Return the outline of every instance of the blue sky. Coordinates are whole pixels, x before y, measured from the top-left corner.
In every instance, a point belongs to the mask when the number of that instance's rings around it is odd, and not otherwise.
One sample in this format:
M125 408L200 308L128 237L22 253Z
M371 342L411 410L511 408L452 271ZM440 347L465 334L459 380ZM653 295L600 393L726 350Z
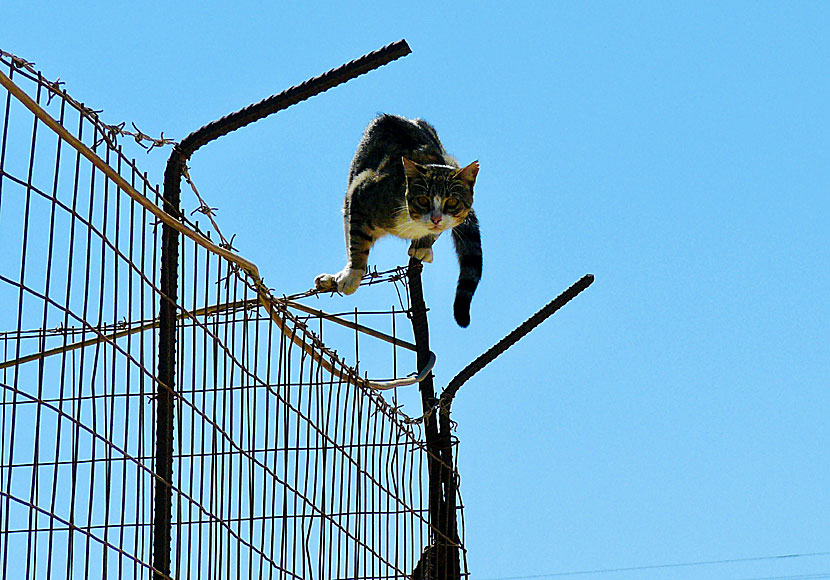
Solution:
M414 54L243 130L195 154L190 173L242 255L256 263L268 284L285 293L306 289L317 273L339 270L345 257L340 211L349 163L364 126L379 111L424 117L435 125L448 150L462 162L481 161L475 205L482 225L485 271L467 329L456 328L450 308L457 269L449 240L441 240L424 275L439 385L563 289L589 271L597 277L590 289L462 388L456 403L469 566L474 578L486 579L830 551L830 396L830 276L830 111L830 7L820 2L661 3L301 3L24 3L3 5L1 47L31 61L110 122L133 121L145 132L180 139L200 125L402 37ZM584 577L712 579L830 577L830 555L594 574ZM386 239L377 246L371 261L382 269L405 263L406 243ZM365 289L353 297L332 299L330 310L373 305L373 294ZM167 150L141 156L138 162L160 182Z

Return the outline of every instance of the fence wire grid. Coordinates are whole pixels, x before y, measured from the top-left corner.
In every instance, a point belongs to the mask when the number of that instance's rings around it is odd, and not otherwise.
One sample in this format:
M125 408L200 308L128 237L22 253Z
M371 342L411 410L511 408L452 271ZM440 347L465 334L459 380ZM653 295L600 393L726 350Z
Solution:
M333 317L284 298L270 296L282 324L264 307L258 290L232 263L186 237L179 248L178 296L163 296L159 276L161 233L157 217L27 107L13 85L93 152L156 208L164 208L159 190L125 153L119 140L127 137L152 148L171 142L103 123L97 113L71 98L60 84L45 80L30 63L0 51L0 72L12 84L2 90L0 149L0 391L0 568L3 578L243 578L374 579L410 578L434 533L427 507L427 452L419 424L402 413L393 397L369 388L359 373L395 378L414 368L414 355L405 347L409 308L405 276L399 271L377 274L376 282L394 288L401 308ZM173 300L177 316L170 573L154 568L156 473L156 396L166 388L157 376L159 303ZM360 331L367 326L383 328L393 345ZM185 216L179 216L182 226L208 236Z

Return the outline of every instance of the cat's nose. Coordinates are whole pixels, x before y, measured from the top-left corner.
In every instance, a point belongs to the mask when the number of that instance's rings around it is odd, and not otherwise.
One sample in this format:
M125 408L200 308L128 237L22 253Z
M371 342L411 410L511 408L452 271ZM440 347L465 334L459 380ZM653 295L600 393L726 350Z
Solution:
M431 214L431 219L432 223L436 225L440 224L442 217L441 215Z

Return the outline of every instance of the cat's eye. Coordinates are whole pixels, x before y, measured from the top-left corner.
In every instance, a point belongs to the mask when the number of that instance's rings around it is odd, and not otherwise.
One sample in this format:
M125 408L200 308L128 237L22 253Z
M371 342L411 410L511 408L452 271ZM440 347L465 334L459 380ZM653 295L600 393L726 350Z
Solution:
M458 200L454 198L450 198L445 202L444 206L446 210L450 210L451 211L457 209L457 208L459 204Z
M420 206L425 207L429 207L430 205L430 201L428 197L426 196L420 196L416 198L416 203Z

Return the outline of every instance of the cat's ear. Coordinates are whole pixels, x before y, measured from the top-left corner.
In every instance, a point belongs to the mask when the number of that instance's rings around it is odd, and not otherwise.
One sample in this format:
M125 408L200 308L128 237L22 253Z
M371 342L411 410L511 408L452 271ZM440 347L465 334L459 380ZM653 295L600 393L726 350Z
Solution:
M468 187L472 188L475 182L480 167L478 161L474 161L465 167L460 169L455 172L455 177L466 183Z
M413 178L424 173L425 169L422 165L412 161L405 157L402 157L402 162L404 167L406 178Z

